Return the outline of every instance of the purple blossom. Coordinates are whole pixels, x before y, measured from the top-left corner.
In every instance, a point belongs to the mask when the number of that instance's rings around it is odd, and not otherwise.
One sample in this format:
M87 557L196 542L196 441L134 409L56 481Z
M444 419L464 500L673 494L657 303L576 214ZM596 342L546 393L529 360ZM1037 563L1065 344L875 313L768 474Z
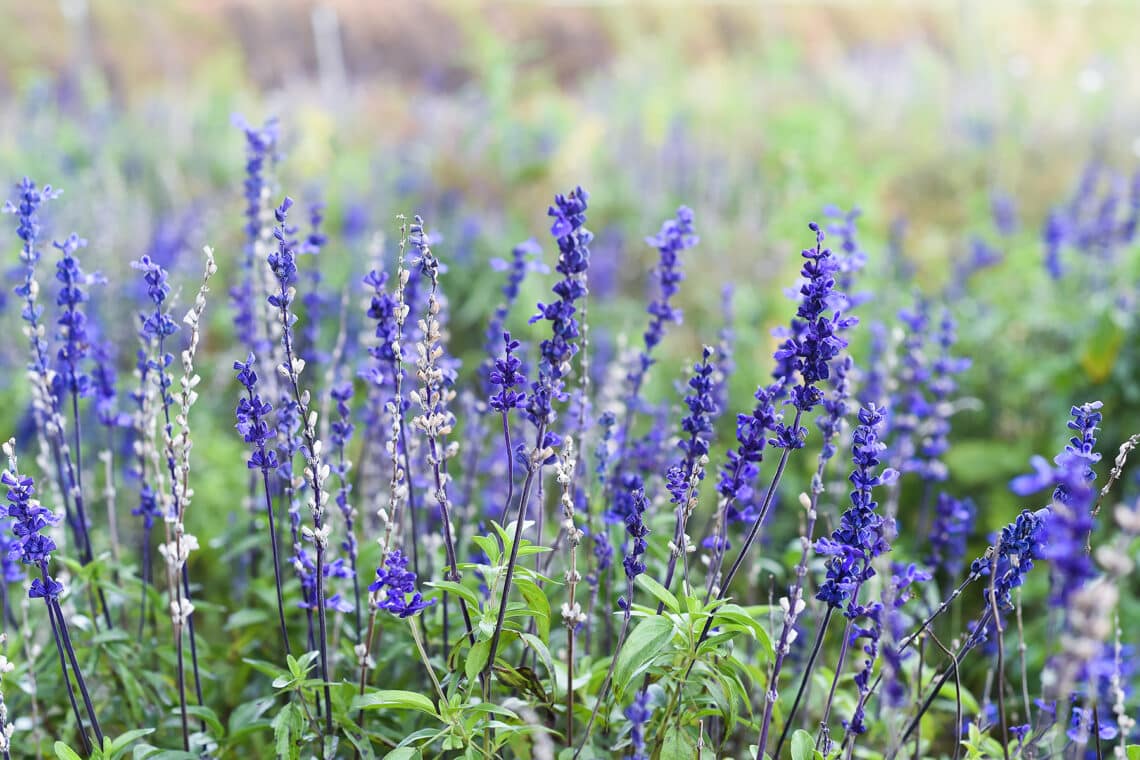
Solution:
M579 349L577 342L580 328L576 316L575 302L587 295L586 274L590 259L589 244L593 238L592 233L584 227L588 193L579 187L567 195L556 195L554 204L549 208L548 215L555 219L550 232L557 240L560 255L555 270L564 277L554 285L553 290L558 299L550 304L538 303L538 313L530 319L531 324L541 319L551 322L552 337L541 341L540 350L542 359L539 369L539 377L532 385L532 392L527 408L529 417L537 425L548 424L553 421L552 401L565 399L562 377L569 371L570 361Z
M276 470L279 464L275 450L265 448L270 438L270 428L267 420L273 409L271 404L265 401L256 392L258 377L254 368L255 357L251 352L245 362L233 362L233 368L237 373L238 382L247 390L247 395L239 400L235 412L237 422L236 428L246 442L252 444L253 452L246 465L250 469L258 469L265 473Z
M929 538L930 553L927 561L932 568L943 571L948 578L956 578L961 571L968 539L972 531L977 512L975 505L969 498L957 499L944 492L940 492L937 499L934 518Z
M851 505L842 515L840 523L831 536L817 540L815 546L816 553L826 558L827 576L815 597L835 608L850 600L846 614L850 617L856 612L855 595L859 587L876 573L871 564L874 558L890 550L884 535L884 520L875 510L877 504L873 497L873 488L891 483L898 475L890 468L877 472L881 455L886 447L878 438L883 419L882 413L872 403L859 411L859 427L853 433L852 451L855 468L849 478L854 487L850 495Z
M651 319L644 336L645 349L640 355L640 372L642 376L653 362L651 352L661 341L664 336L666 325L670 323L680 324L683 312L672 304L672 300L679 290L679 284L685 278L680 261L681 252L696 245L699 240L693 228L693 212L688 207L682 206L677 210L675 218L664 221L657 235L645 238L646 243L657 248L660 256L659 264L652 273L657 280L660 290L658 298L650 302L648 309Z
M408 618L421 612L434 604L434 599L425 601L421 594L415 589L416 575L407 569L408 559L398 550L393 550L387 557L383 566L376 571L377 580L369 586L369 591L379 595L376 604L378 608L383 609L400 618Z
M498 388L498 392L491 396L489 400L490 408L504 414L512 409L522 407L526 401L526 394L513 389L526 385L525 375L521 371L522 361L514 352L518 350L521 344L512 338L510 332L504 332L502 336L504 343L504 355L494 360L494 367L489 374L489 381L492 386Z
M839 332L857 323L854 317L842 317L840 309L830 310L836 299L835 263L830 250L823 247L824 233L813 221L808 227L816 234L816 248L801 251L805 261L801 273L804 281L800 288L800 303L789 330L780 334L785 339L774 355L777 362L776 377L782 387L790 387L791 402L800 412L809 412L822 401L823 393L817 385L829 377L831 363L847 345L846 340L839 336ZM802 448L806 429L793 430L780 424L777 430L778 445L785 448Z
M993 589L993 597L1002 609L1012 609L1011 589L1021 586L1025 576L1032 568L1035 560L1042 558L1046 523L1049 519L1049 509L1041 509L1034 512L1023 510L1014 521L1002 529L999 537L996 561L988 555L977 558L971 563L970 574L986 578L993 572L995 578L987 587L987 599L990 585Z
M632 704L623 711L624 716L630 723L630 735L631 753L625 756L625 760L648 760L646 752L645 729L652 716L652 708L649 702L649 695L647 690L640 690Z
M646 537L650 532L645 523L645 512L648 506L648 502L643 488L638 488L632 493L631 508L625 520L626 532L630 539L623 563L629 589L629 598L621 597L618 601L619 607L625 610L631 609L633 585L636 577L646 571L646 566L642 558L648 547Z

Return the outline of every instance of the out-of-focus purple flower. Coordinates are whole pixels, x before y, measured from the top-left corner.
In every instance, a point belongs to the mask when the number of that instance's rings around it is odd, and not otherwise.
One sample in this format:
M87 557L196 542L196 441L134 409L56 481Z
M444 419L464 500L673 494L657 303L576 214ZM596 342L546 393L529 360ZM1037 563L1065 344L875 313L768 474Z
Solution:
M384 566L376 570L376 581L369 586L369 591L379 595L376 602L377 607L401 618L406 618L416 615L434 604L435 600L424 600L422 594L416 590L416 575L407 569L408 559L397 549L387 555Z
M630 723L630 745L631 752L625 756L625 760L648 760L646 752L645 729L652 715L652 708L649 703L649 695L647 690L640 690L635 698L633 703L622 712L624 716Z
M871 299L871 293L854 294L855 275L865 267L868 256L858 241L857 221L863 212L858 207L845 211L833 205L824 208L824 214L835 221L828 225L826 230L827 234L840 239L839 251L836 256L837 302L833 307L847 311Z
M1044 258L1046 270L1052 279L1059 280L1063 274L1061 255L1066 238L1067 230L1063 214L1054 208L1047 216L1042 231L1042 238L1045 248L1045 254Z
M485 376L489 374L496 355L498 342L502 336L508 315L518 298L521 286L529 272L545 272L549 270L536 258L542 254L541 248L535 240L529 239L513 247L510 263L497 258L490 260L491 267L497 271L508 271L507 279L502 288L503 301L497 306L489 322L485 336L485 350L488 357L483 368Z
M973 501L967 498L957 499L944 492L940 492L936 504L936 510L929 538L930 552L928 563L936 570L941 570L950 578L956 578L961 571L968 540L976 517L976 509Z
M659 262L653 272L660 289L657 299L651 301L648 308L651 319L644 336L645 349L640 355L640 373L644 373L653 362L652 351L661 341L664 336L666 325L671 323L678 324L682 321L682 311L671 303L684 276L680 260L681 252L695 246L699 240L693 226L693 211L682 205L673 219L666 220L657 234L646 238L646 243L657 248L660 256Z
M821 433L820 461L825 461L833 457L836 452L836 440L848 412L849 388L848 376L853 367L853 361L850 356L845 356L835 361L830 381L832 390L823 400L824 413L818 418L817 423Z
M994 225L1000 235L1008 237L1016 233L1018 226L1016 203L1012 196L1004 192L994 190L990 196L990 209Z
M722 410L728 409L729 400L729 381L735 369L734 351L736 339L734 328L735 320L735 314L733 308L734 287L731 283L727 283L722 287L721 294L723 321L722 326L718 333L718 340L716 352L717 366L716 385L713 396L717 407Z
M892 576L888 587L883 593L883 603L886 616L885 627L888 635L887 641L882 647L884 690L884 700L888 706L899 707L905 704L906 690L905 685L899 675L902 671L903 662L911 651L900 651L897 644L904 636L908 627L908 616L901 610L911 597L911 586L929 580L932 575L913 564L906 564L895 562L891 564Z
M815 545L816 553L826 557L827 574L816 595L817 599L837 608L850 598L849 608L855 603L855 593L861 585L875 574L871 560L890 549L885 539L883 518L875 511L877 504L873 496L873 488L891 483L897 476L897 472L889 468L878 473L881 455L886 447L878 438L883 416L875 406L869 405L859 411L859 424L853 435L852 451L855 467L849 478L853 486L850 498L851 504L841 517L840 523L830 537L818 539Z

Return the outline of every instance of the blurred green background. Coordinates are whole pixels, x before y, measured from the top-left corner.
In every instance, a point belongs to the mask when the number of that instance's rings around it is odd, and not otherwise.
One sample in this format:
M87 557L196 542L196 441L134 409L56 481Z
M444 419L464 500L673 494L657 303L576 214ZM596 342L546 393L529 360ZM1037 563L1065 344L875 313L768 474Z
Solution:
M224 283L234 283L242 236L243 140L231 117L281 117L285 138L280 187L296 197L325 199L333 237L321 269L338 288L360 281L373 235L395 233L394 214L420 211L443 239L436 252L449 264L452 347L472 368L502 276L485 264L530 235L549 245L544 212L552 194L582 184L592 192L590 226L595 232L592 318L635 337L643 328L647 276L656 252L642 242L682 202L695 208L702 243L690 257L680 300L687 318L664 344L652 394L664 398L702 342L714 342L722 321L722 284L732 283L739 341L732 384L735 412L771 369L771 327L787 321L800 248L810 243L804 226L828 204L861 208L860 239L871 260L860 286L876 296L859 314L890 322L916 289L948 300L961 323L962 352L975 360L963 380L964 412L956 417L949 463L957 490L980 496L986 526L998 526L1016 506L1004 486L1032 454L1060 448L1068 405L1095 397L1106 401L1105 451L1140 427L1132 310L1137 282L1136 249L1117 251L1112 271L1071 251L1061 280L1047 277L1040 232L1047 210L1066 202L1090 160L1105 167L1106 186L1126 184L1140 153L1138 3L717 3L161 2L60 2L0 4L5 43L0 50L0 177L13 181L25 174L66 188L52 212L52 231L75 228L92 242L88 255L113 283L98 299L123 309L129 262L148 250L167 263L185 290L195 286L203 243L218 248ZM230 313L219 286L204 349L207 414L195 426L212 441L198 456L228 464L240 449L228 417L233 390L227 364L245 349L229 344ZM999 236L989 211L995 194L1014 199L1018 231ZM976 235L1000 254L1001 262L963 278ZM223 494L244 475L219 466L200 492ZM2 350L13 363L23 350L9 303ZM17 427L23 402L0 408L3 429ZM118 323L125 356L135 350L130 318ZM21 379L10 376L3 397L25 400ZM16 237L8 225L0 233L15 267ZM539 298L549 283L527 284L523 305Z

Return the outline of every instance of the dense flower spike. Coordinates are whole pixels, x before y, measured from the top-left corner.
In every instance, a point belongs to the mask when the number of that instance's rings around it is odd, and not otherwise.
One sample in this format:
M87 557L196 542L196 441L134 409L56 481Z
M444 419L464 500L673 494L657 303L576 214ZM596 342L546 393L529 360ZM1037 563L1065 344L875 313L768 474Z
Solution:
M971 564L970 573L980 577L990 577L992 566L994 579L987 585L987 597L992 587L994 598L1001 609L1012 609L1011 591L1023 584L1025 575L1032 569L1035 560L1042 558L1044 549L1045 527L1049 519L1048 509L1041 509L1034 512L1024 509L1013 522L1002 528L997 541L997 561L988 555L975 559Z
M377 606L401 618L406 618L420 613L435 603L434 599L425 601L421 593L416 590L416 575L407 569L408 559L398 550L394 550L388 554L383 566L376 570L376 581L368 587L370 592L378 595Z
M73 233L63 241L52 243L62 254L57 264L56 279L61 283L56 302L61 311L57 319L59 348L56 356L63 368L63 379L66 389L76 398L86 397L92 392L90 376L82 369L82 364L88 355L90 347L87 317L81 306L89 299L83 287L97 280L83 272L76 254L79 249L86 246L87 242Z
M513 340L509 331L502 334L504 346L503 356L494 360L494 366L489 377L490 384L499 390L489 398L489 408L502 413L524 406L527 394L513 389L526 385L526 379L521 370L523 361L515 354L521 345L517 340Z
M634 371L642 376L653 362L651 353L664 337L666 325L671 323L679 324L683 318L680 309L673 305L673 298L679 290L679 284L684 278L680 260L680 253L696 245L699 240L693 226L694 216L691 209L683 206L677 210L675 218L664 221L660 230L655 236L647 237L646 242L659 250L660 260L653 273L658 282L659 292L657 299L650 302L648 309L651 319L644 336L645 347L639 357L639 369ZM640 381L633 381L633 386L640 387Z
M540 343L541 363L539 369L539 377L532 385L532 392L528 405L528 413L535 425L552 422L552 404L554 400L564 401L563 378L570 370L570 361L579 350L578 341L580 330L575 303L588 294L586 275L590 259L589 245L594 235L585 227L588 193L579 187L567 195L557 195L547 214L555 219L550 232L556 239L559 249L559 258L555 268L562 278L552 289L559 299L549 304L538 303L538 312L530 321L547 320L551 325L552 336Z
M860 586L875 574L871 561L890 549L883 537L884 530L883 517L876 512L873 488L891 483L897 476L897 472L888 468L879 473L880 456L886 447L878 438L884 415L873 405L868 405L859 411L859 425L853 436L852 452L855 468L850 477L853 488L850 496L851 506L845 511L831 537L818 539L815 546L816 553L828 558L826 579L820 586L816 598L835 608L849 601L849 612L853 611L855 602L854 596Z
M632 508L626 519L625 528L629 538L627 551L623 561L623 565L631 596L635 578L646 571L646 567L643 557L648 547L646 539L650 532L645 523L645 513L648 506L648 501L643 489L638 489L633 493ZM617 601L622 609L629 609L632 600L623 596Z
M792 405L801 412L809 412L822 401L823 392L817 385L830 376L830 364L848 344L838 333L858 322L854 317L843 317L839 308L832 311L836 296L836 264L829 249L822 247L825 236L818 224L811 222L809 227L816 237L816 247L802 251L805 262L801 271L804 281L799 290L800 298L797 314L789 330L780 334L784 339L775 356L778 363L775 375L784 388L790 388ZM776 434L781 447L798 448L803 446L803 431L786 428L781 425Z

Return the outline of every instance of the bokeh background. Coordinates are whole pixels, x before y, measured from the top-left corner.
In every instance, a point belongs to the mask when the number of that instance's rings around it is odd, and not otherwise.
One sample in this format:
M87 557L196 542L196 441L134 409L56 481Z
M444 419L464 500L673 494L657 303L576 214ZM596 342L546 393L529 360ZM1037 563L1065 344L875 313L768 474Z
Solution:
M642 242L682 202L694 208L702 242L690 258L681 297L686 323L667 338L651 395L665 399L702 342L715 342L725 311L724 284L730 284L738 344L732 388L735 412L771 370L771 327L787 321L799 249L811 242L805 226L829 205L860 210L859 239L870 260L861 288L875 294L860 315L890 322L916 290L949 303L960 322L961 353L973 357L947 459L957 489L978 498L985 528L1005 523L1018 505L1005 486L1033 454L1060 448L1068 405L1097 397L1106 401L1104 451L1140 428L1134 317L1138 247L1096 238L1097 220L1123 224L1140 204L1134 172L1140 155L1139 5L1131 2L713 3L242 2L219 0L138 3L71 0L31 3L0 1L0 178L11 182L26 174L66 189L51 211L50 232L78 231L91 241L87 256L113 283L93 297L124 314L115 327L127 363L135 348L128 262L149 251L188 292L201 272L200 246L216 246L226 284L234 282L242 239L243 138L233 119L280 117L284 136L280 186L295 197L325 201L332 240L320 265L327 282L354 294L378 235L394 235L396 213L422 213L441 240L436 251L449 266L452 348L473 367L502 276L488 263L531 235L547 243L545 211L551 195L580 184L592 191L590 226L598 235L590 275L599 350L641 332L653 249ZM220 296L210 308L203 375L208 388L194 433L210 439L195 455L217 464L198 499L225 509L225 493L242 485L240 442L229 430L234 393L227 365L245 350L231 344L229 307ZM1064 243L1061 276L1050 276L1042 233L1047 215L1060 209L1093 231ZM17 371L1 379L0 428L26 425L26 389ZM18 368L24 346L9 297L0 340L4 366ZM14 230L0 227L7 268L17 265ZM522 301L538 300L550 283L531 279Z

